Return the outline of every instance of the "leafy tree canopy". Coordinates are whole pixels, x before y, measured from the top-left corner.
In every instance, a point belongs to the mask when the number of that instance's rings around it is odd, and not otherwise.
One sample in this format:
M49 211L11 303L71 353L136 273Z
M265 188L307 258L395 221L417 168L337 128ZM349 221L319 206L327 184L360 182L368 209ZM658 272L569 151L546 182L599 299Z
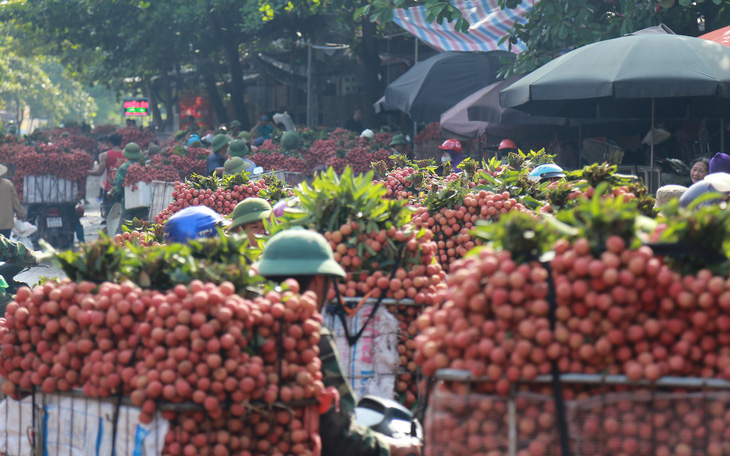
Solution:
M59 122L65 119L89 120L96 114L97 106L92 97L85 91L80 83L65 76L61 63L50 57L37 55L24 58L15 51L13 39L5 37L0 40L0 98L6 107L29 106L34 116L46 118L54 122Z
M659 2L643 0L541 0L526 15L527 22L523 24L516 23L512 30L503 40L508 43L524 42L527 48L508 69L507 73L525 73L533 70L565 52L587 44L624 35L651 26L666 24L676 33L694 36L702 34L701 27L708 31L730 24L730 3L726 0L663 0ZM427 0L423 3L406 0L368 0L367 4L358 10L356 14L366 16L372 21L391 21L393 8L406 8L418 5L425 6L429 21L441 24L445 21L452 24L455 29L467 34L469 25L459 9L449 0ZM499 0L500 7L509 9L517 7L524 0Z

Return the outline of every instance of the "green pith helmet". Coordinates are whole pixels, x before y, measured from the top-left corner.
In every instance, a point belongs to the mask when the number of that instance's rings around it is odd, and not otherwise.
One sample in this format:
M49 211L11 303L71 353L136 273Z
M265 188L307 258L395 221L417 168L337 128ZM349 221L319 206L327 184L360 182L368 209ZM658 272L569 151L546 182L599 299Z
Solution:
M272 237L266 246L259 261L254 264L263 277L278 276L294 277L299 276L322 275L343 278L347 275L342 268L334 259L333 252L327 240L320 234L314 231L293 229L280 232Z
M159 145L152 143L150 144L149 144L147 152L150 155L155 155L160 153L161 149Z
M259 198L247 198L236 205L232 213L232 222L228 229L232 229L253 222L270 218L272 211L272 207L266 200Z
M250 141L251 135L249 131L241 131L238 135L238 137L237 138L242 140L246 143L249 143Z
M235 140L230 143L229 147L228 152L231 157L240 157L242 158L248 154L249 150L248 146L246 145L244 141L240 140Z
M394 135L389 145L391 146L408 144L403 134L398 134Z
M122 155L130 160L136 161L141 160L144 158L140 148L138 144L133 142L129 142L131 143L126 144L123 150Z
M242 126L242 124L237 120L235 120L230 123L230 127L231 129L236 127L241 128Z
M242 158L238 157L233 157L225 161L224 166L224 176L230 175L237 174L247 169L246 165Z
M212 144L212 149L213 153L217 152L221 149L227 144L228 144L228 137L222 134L217 134L217 135L213 137Z

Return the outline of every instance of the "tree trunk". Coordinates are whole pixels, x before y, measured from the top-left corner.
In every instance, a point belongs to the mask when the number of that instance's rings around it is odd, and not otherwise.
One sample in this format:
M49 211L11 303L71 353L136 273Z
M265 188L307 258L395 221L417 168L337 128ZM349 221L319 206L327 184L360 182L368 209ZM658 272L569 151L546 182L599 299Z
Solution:
M162 128L162 119L160 110L158 104L157 97L152 85L151 81L147 79L145 82L145 90L149 98L150 105L152 112L153 122L158 128Z
M20 100L17 98L15 99L16 103L16 124L18 132L19 132L24 118L23 108L22 110L21 107Z
M382 95L383 89L381 81L378 78L380 70L380 61L378 47L378 42L376 36L377 24L363 18L362 21L362 38L359 55L364 77L363 96L362 104L364 108L363 113L363 123L367 126L374 126L375 113L371 107Z
M209 15L213 28L216 37L223 49L228 65L230 71L231 81L230 91L231 95L231 101L236 119L242 124L242 129L246 130L251 128L244 97L245 87L243 76L243 68L240 61L240 55L238 47L239 40L233 31L236 27L226 15L226 11L221 11L222 15L220 18L217 12Z
M217 88L216 81L211 62L207 62L202 64L201 71L206 89L213 108L219 123L228 123L230 119L224 105Z
M162 77L164 92L164 101L166 112L166 117L164 123L165 128L174 125L174 121L172 117L174 114L174 102L173 98L171 81L169 75L165 72Z
M243 78L243 69L240 60L238 48L238 43L230 42L225 45L225 52L229 66L231 75L231 99L235 117L242 125L244 130L251 128L246 107L244 98L245 86Z

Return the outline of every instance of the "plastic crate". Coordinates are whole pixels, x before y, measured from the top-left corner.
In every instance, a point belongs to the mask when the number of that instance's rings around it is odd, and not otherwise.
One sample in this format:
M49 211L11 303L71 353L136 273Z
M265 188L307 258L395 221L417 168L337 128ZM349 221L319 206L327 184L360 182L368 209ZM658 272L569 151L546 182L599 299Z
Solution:
M132 209L146 207L150 207L152 200L152 192L150 184L143 182L135 183L136 189L131 186L124 187L124 207L127 209Z
M459 394L437 387L430 399L425 417L425 456L468 456L480 454L497 455L526 454L559 455L557 432L555 432L554 403L552 398L544 395L524 392L512 397L505 397L475 393Z
M155 216L168 207L173 200L172 194L174 190L175 184L174 182L153 181L151 184L151 200L149 218L150 220L154 220Z
M612 165L618 165L622 162L624 153L623 149L615 145L591 139L585 139L583 142L581 155L583 159L587 164L600 163L606 162Z
M469 372L446 369L436 373L437 382L430 393L425 416L425 456L472 456L476 454L517 455L524 454L561 455L561 433L565 432L567 448L573 456L628 454L645 455L730 455L727 437L730 433L730 382L720 379L692 377L662 377L655 382L631 382L623 375L581 374L561 374L560 381L562 387L572 385L573 392L563 400L565 427L561 427L551 375L541 375L531 381L513 384L509 394L505 396L489 393L495 386L484 377L473 378Z
M34 176L29 175L24 177L23 183L22 202L24 204L61 203L75 203L78 198L78 183L51 175Z

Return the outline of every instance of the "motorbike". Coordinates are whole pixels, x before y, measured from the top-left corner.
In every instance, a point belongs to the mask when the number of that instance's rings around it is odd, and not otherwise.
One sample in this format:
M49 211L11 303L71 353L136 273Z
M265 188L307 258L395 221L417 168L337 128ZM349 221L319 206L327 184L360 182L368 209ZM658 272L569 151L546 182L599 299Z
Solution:
M28 210L27 219L32 223L37 226L38 230L32 238L33 241L36 246L39 239L43 239L57 249L67 249L73 246L75 229L78 222L78 217L75 212L75 204L71 203L43 203L29 205Z
M358 424L368 427L374 431L394 439L418 439L422 444L424 439L423 428L419 420L405 407L399 403L393 400L372 396L365 396L359 401L355 411L355 419Z

